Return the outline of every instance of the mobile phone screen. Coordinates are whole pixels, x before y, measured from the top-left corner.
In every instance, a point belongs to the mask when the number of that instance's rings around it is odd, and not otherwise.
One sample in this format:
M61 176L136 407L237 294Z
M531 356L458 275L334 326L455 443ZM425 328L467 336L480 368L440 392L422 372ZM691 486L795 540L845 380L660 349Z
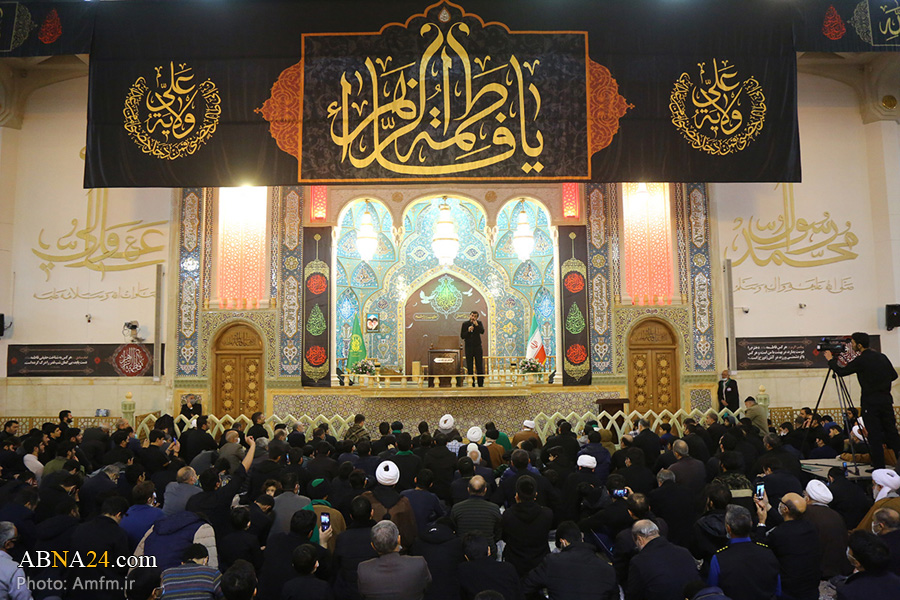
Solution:
M756 486L756 497L761 500L763 499L765 490L765 486L764 483L758 483Z
M330 515L327 513L323 513L320 518L321 526L321 531L325 531L330 528Z

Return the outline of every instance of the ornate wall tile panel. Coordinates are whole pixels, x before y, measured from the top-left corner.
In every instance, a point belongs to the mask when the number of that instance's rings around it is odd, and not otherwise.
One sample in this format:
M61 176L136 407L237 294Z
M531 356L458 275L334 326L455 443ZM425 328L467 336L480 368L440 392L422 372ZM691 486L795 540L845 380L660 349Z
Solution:
M266 378L275 378L277 370L277 316L275 310L217 311L205 311L201 313L200 357L199 364L200 376L209 377L209 370L208 359L210 354L212 342L217 332L223 327L234 322L242 321L252 323L260 331L261 337L265 342Z
M689 294L690 279L688 265L688 248L690 236L687 221L687 208L684 198L684 185L675 183L674 190L675 230L677 265L677 280L681 297L686 299Z
M274 197L277 201L276 219L280 223L279 228L273 231L273 245L271 262L276 268L276 280L273 284L272 298L278 298L276 309L279 319L279 332L278 374L282 377L299 377L302 363L300 352L303 346L302 308L303 264L303 237L302 218L303 202L301 186L286 186L277 189Z
M686 207L690 229L689 259L690 275L690 299L692 310L692 351L693 357L692 370L699 372L710 372L715 370L715 332L710 253L709 206L706 184L690 183L684 185L686 198Z
M198 318L201 307L201 227L203 223L202 207L204 194L202 188L183 188L178 209L181 221L179 247L179 273L176 316L177 320L177 339L176 376L198 376L198 359L203 352L200 345L200 328Z
M609 374L613 373L612 348L612 330L611 326L612 302L610 282L610 258L609 254L611 237L607 229L609 224L617 227L617 223L611 220L609 198L615 198L615 186L607 184L588 184L586 188L587 198L588 258L588 270L590 314L590 339L592 371L599 374Z
M615 370L616 374L625 374L625 356L627 352L627 337L632 325L639 319L649 316L656 316L665 320L672 326L681 338L680 346L682 351L681 362L679 366L682 371L690 371L692 363L692 333L691 314L687 307L633 306L619 306L614 312L614 328Z
M699 410L705 412L711 409L712 403L712 395L710 390L706 389L694 389L690 391L690 410Z
M213 255L212 250L213 239L214 207L214 197L213 190L209 188L203 188L203 203L202 207L203 223L203 261L202 259L203 271L202 304L205 307L211 296L211 279Z

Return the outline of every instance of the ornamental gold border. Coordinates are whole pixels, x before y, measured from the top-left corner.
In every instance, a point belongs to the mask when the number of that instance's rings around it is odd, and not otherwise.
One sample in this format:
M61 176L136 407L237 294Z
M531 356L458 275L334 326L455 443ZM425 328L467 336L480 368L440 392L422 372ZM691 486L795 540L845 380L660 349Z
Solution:
M123 127L137 146L145 153L164 160L175 160L193 154L210 139L217 129L222 110L219 92L215 84L208 79L197 86L206 103L202 124L195 135L175 143L162 142L153 138L144 130L139 111L142 102L149 90L145 77L139 77L129 89L125 102Z
M672 115L671 122L693 148L714 155L723 156L746 149L764 128L766 111L765 96L759 83L755 77L751 76L744 83L744 90L752 103L750 113L751 117L743 132L727 138L719 139L711 138L691 128L691 120L686 113L685 103L694 85L688 73L683 73L675 83L670 99L669 107Z

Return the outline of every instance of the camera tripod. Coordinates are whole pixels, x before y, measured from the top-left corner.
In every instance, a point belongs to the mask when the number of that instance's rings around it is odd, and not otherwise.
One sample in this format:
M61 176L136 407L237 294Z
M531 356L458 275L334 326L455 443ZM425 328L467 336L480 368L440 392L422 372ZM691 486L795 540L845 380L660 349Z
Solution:
M855 460L856 454L852 433L852 427L854 424L850 423L847 414L851 408L858 414L860 414L854 406L846 384L841 376L840 376L829 366L824 379L817 401L813 410L813 414L817 414L823 395L828 383L829 376L834 380L838 401L849 442L851 454L853 458L848 464L854 466L854 475L859 475L859 462ZM810 432L808 427L801 445L801 449L806 446ZM868 440L861 427L860 432L864 441L868 446Z

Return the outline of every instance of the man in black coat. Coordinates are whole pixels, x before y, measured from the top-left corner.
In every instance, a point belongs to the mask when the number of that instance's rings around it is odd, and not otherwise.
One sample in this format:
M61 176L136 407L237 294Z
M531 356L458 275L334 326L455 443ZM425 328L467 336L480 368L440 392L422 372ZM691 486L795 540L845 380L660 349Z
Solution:
M720 410L726 408L735 414L739 407L739 394L737 382L730 377L730 373L728 369L722 371L722 377L718 384L717 393L717 398L719 402Z
M540 474L529 471L529 454L525 450L517 449L511 453L511 465L516 470L514 474L501 478L501 482L493 496L493 501L499 505L507 507L512 506L515 502L517 479L527 474L532 477L536 484L536 495L535 499L538 504L552 509L557 505L558 493L546 477Z
M838 512L843 518L848 530L854 529L866 515L873 503L872 497L864 492L861 487L850 481L845 477L841 467L832 467L827 475L829 490L832 494L833 499L828 506Z
M873 516L872 529L887 546L890 552L890 559L889 570L900 577L900 513L892 508L880 508Z
M524 475L516 480L516 503L507 509L501 517L502 538L505 542L504 559L515 567L519 577L523 577L538 565L549 550L547 542L549 532L553 524L553 511L536 503L535 499L537 488L535 480L529 475Z
M317 522L316 512L310 510L299 510L292 516L290 532L273 535L268 541L264 554L263 567L259 576L258 598L278 599L285 584L293 575L292 558L294 550L301 545L311 543L310 537ZM328 581L330 577L330 557L326 547L333 534L333 529L320 532L319 544L316 548L318 555L319 567L315 573L318 578Z
M650 429L650 422L643 418L638 421L639 433L635 436L633 445L641 449L645 455L645 465L652 467L660 457L661 445L659 436Z
M546 555L541 563L527 575L523 581L524 594L530 597L543 590L547 591L550 600L618 600L619 594L612 566L605 560L597 556L591 546L583 542L582 533L573 521L564 521L556 528L556 544L560 549L559 553Z
M675 481L677 485L688 487L694 497L699 497L706 483L706 468L703 462L692 456L687 442L680 440L676 440L673 444L673 452L677 460L667 468L675 475Z
M92 556L103 557L104 562L96 561L92 567L69 568L67 575L69 592L67 598L74 600L117 600L121 598L127 567L123 564L119 566L118 561L131 555L130 546L127 534L118 524L129 507L127 500L118 496L113 496L103 502L99 516L76 527L73 533L71 547L72 551L86 561ZM117 589L111 582L119 582ZM76 579L79 585L75 587Z
M861 332L854 332L851 337L853 351L858 353L857 357L842 367L828 350L823 353L830 367L839 377L856 373L861 388L860 399L861 415L865 424L873 469L885 468L883 445L885 444L900 455L900 437L898 433L891 392L891 382L898 378L898 374L886 355L869 348L870 339L868 334Z
M869 532L856 531L851 534L848 549L848 557L856 572L837 588L837 600L893 600L900 596L900 577L889 571L889 550L881 539Z
M787 493L778 502L777 512L784 521L773 528L765 523L771 522L767 494L763 500L755 499L760 530L765 530L765 541L775 554L781 566L781 580L784 593L795 600L819 600L819 582L821 578L821 558L817 532L813 524L804 518L807 504L804 498L795 493Z
M358 588L357 571L360 563L378 556L371 544L371 528L376 524L372 519L372 504L366 497L358 496L351 502L350 509L351 520L347 529L337 539L333 559L333 566L335 574L334 590L337 600L361 600Z
M654 474L645 464L645 457L643 452L639 448L633 447L627 450L625 458L625 468L617 470L617 473L624 477L627 485L633 492L647 494L656 486L656 480Z
M676 485L675 475L667 469L662 469L657 474L658 487L650 492L649 499L651 509L655 515L665 520L669 527L668 540L674 544L687 548L691 547L693 525L698 516L698 502L688 487Z
M424 600L460 600L460 588L458 566L465 560L462 539L456 535L452 527L452 521L447 517L441 517L428 527L419 530L419 534L410 552L410 556L420 556L425 559L433 579L431 584L425 592Z
M586 533L590 532L607 536L611 542L620 531L631 526L632 522L623 492L627 493L625 480L621 475L613 473L607 480L606 487L613 501L604 508L578 522L580 529Z
M432 490L438 497L446 502L451 502L451 484L457 464L457 457L447 449L448 436L439 431L434 438L434 446L426 452L423 461L423 467L432 471L433 477L433 483Z
M540 457L543 464L549 463L549 450L556 446L561 447L570 464L574 465L576 463L577 455L581 448L576 435L573 433L571 424L564 420L560 420L557 425L557 434L548 438L542 449Z
M199 475L199 481L203 491L190 497L186 504L186 510L203 515L213 528L215 532L217 540L221 540L230 530L230 515L232 502L235 496L241 489L247 476L247 470L252 462L256 450L255 440L248 436L249 448L241 464L226 485L222 486L219 473L212 469L208 469Z
M302 544L293 550L291 558L292 567L298 576L290 580L284 585L280 596L280 600L332 600L334 596L330 585L315 576L315 572L318 564L318 550L313 544Z
M505 600L524 600L521 582L514 566L507 562L498 562L491 552L492 540L488 537L478 534L469 534L463 537L464 551L466 560L459 565L458 569L462 600L473 600L478 593L488 590L500 592Z
M641 520L634 524L631 531L636 545L641 551L631 561L629 567L628 584L625 590L625 600L680 600L684 598L682 592L686 584L699 579L694 559L686 549L673 545L660 535L658 526L650 520Z
M183 433L181 437L181 447L180 456L189 464L198 455L202 452L208 450L217 450L218 446L213 437L208 433L209 427L207 416L204 415L197 418L196 427L188 430Z
M398 467L400 471L400 476L396 489L399 491L415 488L415 479L422 466L423 460L412 452L412 444L410 435L404 431L397 436L397 452L391 459Z
M752 541L750 536L753 526L751 513L743 506L729 505L726 515L726 527L729 538L729 545L719 550L712 558L707 585L720 587L728 597L734 600L750 600L769 599L781 596L780 564L772 551L763 544Z

